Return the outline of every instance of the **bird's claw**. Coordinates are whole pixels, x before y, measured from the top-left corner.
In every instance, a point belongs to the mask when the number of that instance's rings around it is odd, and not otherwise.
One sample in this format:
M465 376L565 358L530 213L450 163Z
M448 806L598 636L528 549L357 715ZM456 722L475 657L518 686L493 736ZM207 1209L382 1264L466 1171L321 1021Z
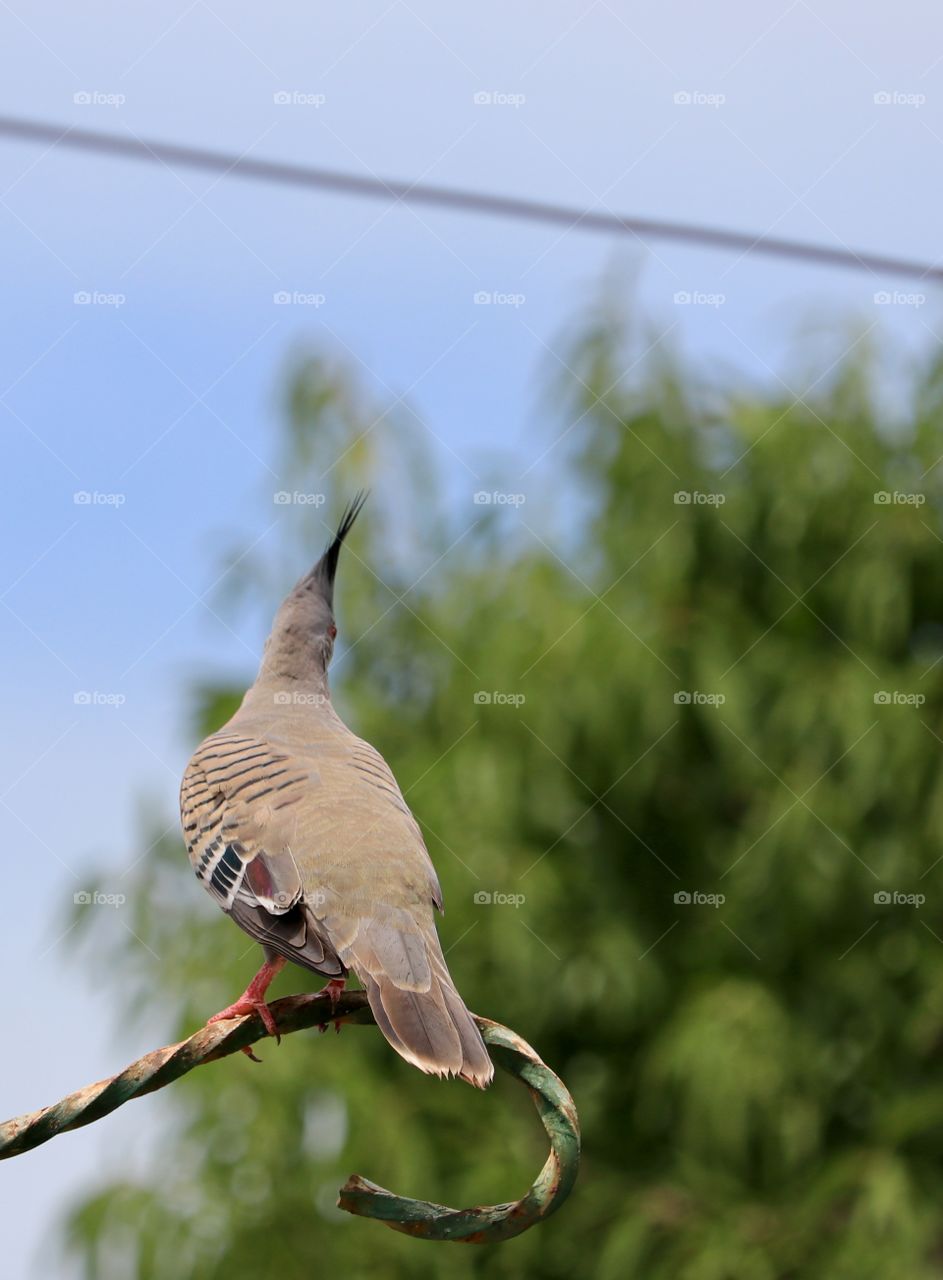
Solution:
M347 982L346 978L332 979L316 994L320 997L326 997L330 1000L332 1013L336 1007L337 1001L344 992ZM342 1024L340 1020L334 1020L335 1033L339 1033ZM327 1029L327 1023L321 1023L318 1031L323 1034Z
M269 1035L275 1038L277 1044L280 1044L280 1034L273 1014L268 1004L263 1001L254 1001L240 1000L208 1019L207 1025L222 1021L253 1014L258 1014ZM247 1049L243 1052L252 1052Z
M326 996L330 1001L333 1009L346 987L346 978L330 979L321 990L315 994L320 997Z

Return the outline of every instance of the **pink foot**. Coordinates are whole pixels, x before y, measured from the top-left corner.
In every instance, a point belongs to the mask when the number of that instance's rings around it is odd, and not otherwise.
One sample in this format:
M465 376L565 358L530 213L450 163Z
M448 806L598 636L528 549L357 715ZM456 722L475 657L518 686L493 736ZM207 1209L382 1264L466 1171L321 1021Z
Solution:
M255 1001L242 998L208 1019L208 1024L257 1013L261 1019L269 1034L280 1043L280 1037L275 1019L268 1004L263 1000Z
M345 991L347 977L328 980L327 984L317 993L318 997L326 996L330 1000L333 1011L340 996ZM334 1024L336 1034L340 1032L341 1024L338 1020ZM323 1034L327 1029L327 1024L321 1024L319 1031Z
M264 964L242 995L238 1000L209 1019L208 1024L253 1014L258 1014L268 1033L280 1043L280 1037L274 1016L264 998L267 988L286 963L282 957L277 958ZM259 1061L252 1052L251 1048L246 1047L242 1050L254 1061Z
M336 1005L337 1001L346 988L347 977L330 979L322 989L316 994L319 996L326 996L331 1000L332 1007Z

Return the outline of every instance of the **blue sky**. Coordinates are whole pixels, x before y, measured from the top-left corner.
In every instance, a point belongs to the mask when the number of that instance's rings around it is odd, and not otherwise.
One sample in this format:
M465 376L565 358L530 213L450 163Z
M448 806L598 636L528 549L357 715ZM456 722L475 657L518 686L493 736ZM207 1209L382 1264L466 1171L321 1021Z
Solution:
M917 353L933 349L940 328L939 303L875 305L876 291L922 292L913 282L661 244L645 247L603 236L299 191L0 140L0 213L5 283L0 370L4 635L4 794L16 911L7 915L7 965L30 970L14 988L5 1066L4 1108L10 1114L45 1104L156 1044L159 1026L115 1041L109 1007L55 942L88 861L103 857L119 869L137 855L136 804L146 792L174 819L177 781L187 758L185 679L197 671L251 672L261 633L253 624L235 635L202 600L221 570L220 549L277 537L274 490L311 486L277 474L278 393L291 351L312 347L348 359L377 399L402 396L425 424L441 485L458 523L475 518L470 495L497 464L508 485L551 486L564 460L550 445L559 431L538 396L542 378L560 369L562 332L608 278L624 291L628 308L702 368L753 382L795 384L788 342L800 319L838 317ZM7 54L0 113L254 155L865 249L935 262L939 253L938 178L943 151L939 26L935 8L906 0L890 14L846 3L639 7L620 3L481 5L446 11L430 3L277 4L155 3L144 8L13 1L0 7L0 36ZM26 1274L53 1217L114 1150L137 1148L160 1113L153 1100L19 1162L0 1213L14 1243L10 1274ZM520 305L475 305L478 290L524 296ZM721 305L675 305L677 292L723 297ZM275 304L279 291L324 297L322 303ZM123 702L76 704L76 692L122 696ZM819 373L835 358L830 344L811 359ZM75 503L77 491L121 499Z

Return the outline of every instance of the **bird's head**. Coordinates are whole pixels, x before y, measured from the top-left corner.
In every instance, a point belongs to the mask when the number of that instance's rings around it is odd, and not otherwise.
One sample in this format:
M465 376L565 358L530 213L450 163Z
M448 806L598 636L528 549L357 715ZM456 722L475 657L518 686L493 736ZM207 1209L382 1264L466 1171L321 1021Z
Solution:
M298 682L322 681L332 657L337 631L333 607L334 582L341 548L366 499L366 492L359 492L346 508L331 542L313 568L295 585L278 610L266 646L259 678Z

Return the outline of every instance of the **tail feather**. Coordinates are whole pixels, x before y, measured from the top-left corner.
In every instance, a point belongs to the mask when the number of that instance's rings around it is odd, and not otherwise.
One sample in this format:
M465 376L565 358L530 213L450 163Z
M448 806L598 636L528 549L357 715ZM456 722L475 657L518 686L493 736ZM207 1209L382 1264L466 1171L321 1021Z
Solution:
M442 1076L457 1076L480 1088L486 1088L493 1076L493 1067L478 1028L455 989L447 979L435 974L429 990L421 993L399 987L385 974L363 974L365 989L378 1026L394 1049L407 1061L425 1072Z
M460 1077L480 1088L485 1088L493 1080L494 1068L478 1027L455 988L447 981L439 984L460 1039L462 1048L462 1069L459 1073Z

